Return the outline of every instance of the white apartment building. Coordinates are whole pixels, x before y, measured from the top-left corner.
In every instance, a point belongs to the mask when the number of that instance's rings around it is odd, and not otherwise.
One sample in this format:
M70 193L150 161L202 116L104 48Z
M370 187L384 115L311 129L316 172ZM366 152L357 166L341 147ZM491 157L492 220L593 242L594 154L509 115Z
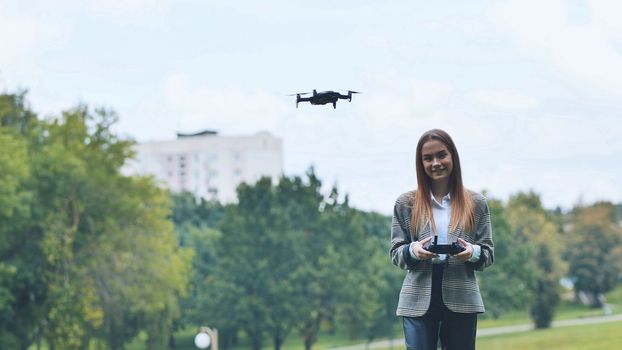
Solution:
M283 166L282 140L264 131L245 136L221 136L216 131L207 130L194 134L177 134L177 139L168 141L157 141L147 142L136 145L136 159L126 166L126 171L133 174L152 175L164 186L177 193L185 190L193 193L198 197L209 199L216 199L224 203L236 201L236 188L242 182L253 183L263 176L270 176L275 180L281 177Z

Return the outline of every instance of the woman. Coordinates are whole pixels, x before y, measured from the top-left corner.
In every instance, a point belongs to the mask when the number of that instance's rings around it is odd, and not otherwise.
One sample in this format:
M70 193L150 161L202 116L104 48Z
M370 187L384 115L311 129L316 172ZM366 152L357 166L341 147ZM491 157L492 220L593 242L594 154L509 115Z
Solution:
M435 129L424 133L417 144L416 155L417 190L402 194L397 200L394 208L391 237L391 256L393 264L408 271L400 292L397 315L402 316L407 349L428 350L436 349L439 336L443 349L454 350L475 349L477 314L485 311L474 270L481 271L493 263L494 255L490 215L486 200L482 195L466 190L463 186L458 152L451 137L443 130ZM436 254L426 250L435 235L439 244L450 244L456 241L465 250L454 255Z

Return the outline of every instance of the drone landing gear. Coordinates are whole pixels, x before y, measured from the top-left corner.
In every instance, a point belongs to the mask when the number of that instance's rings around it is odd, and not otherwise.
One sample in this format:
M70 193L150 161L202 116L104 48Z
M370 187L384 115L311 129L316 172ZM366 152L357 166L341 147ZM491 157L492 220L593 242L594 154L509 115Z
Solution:
M336 108L336 101L332 103L335 110Z

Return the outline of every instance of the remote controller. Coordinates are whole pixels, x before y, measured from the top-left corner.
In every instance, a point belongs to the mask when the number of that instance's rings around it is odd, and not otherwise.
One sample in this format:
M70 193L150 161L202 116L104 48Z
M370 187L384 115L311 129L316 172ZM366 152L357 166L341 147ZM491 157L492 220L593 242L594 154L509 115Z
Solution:
M438 236L434 235L434 240L429 246L425 248L426 250L436 254L447 254L454 255L459 253L465 250L465 248L461 246L458 242L454 242L451 244L437 244Z

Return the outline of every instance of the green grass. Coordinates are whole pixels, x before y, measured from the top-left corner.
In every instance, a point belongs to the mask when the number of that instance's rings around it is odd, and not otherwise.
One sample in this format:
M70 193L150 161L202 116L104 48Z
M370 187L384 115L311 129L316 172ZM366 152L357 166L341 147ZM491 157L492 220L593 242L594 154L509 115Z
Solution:
M539 349L609 349L618 348L622 341L622 322L614 322L585 326L567 327L513 334L485 337L478 339L478 349L518 349L522 350ZM555 320L561 320L599 316L603 316L603 310L566 302L562 302L555 312ZM507 326L532 323L528 313L524 311L513 311L503 315L498 319L490 319L481 316L478 323L478 329ZM342 332L331 333L324 331L319 334L317 342L313 345L313 349L326 349L331 347L342 346L364 343L363 339L352 339ZM175 334L176 350L195 350L194 339L197 327L190 327L179 331ZM607 294L607 302L612 305L613 314L622 313L622 285ZM283 349L299 350L303 349L302 341L296 332L292 332L285 342ZM145 350L145 334L140 334L134 341L127 345L126 350ZM402 336L402 329L401 322L396 318L393 335L397 338ZM235 349L244 349L248 347L242 334L239 345ZM273 349L270 339L265 339L264 349ZM401 348L401 344L395 344L394 349ZM589 339L585 341L577 340L577 337Z
M567 302L562 302L556 310L555 316L554 320L561 320L582 318L600 316L604 314L602 309L594 309L587 306L579 305ZM478 329L509 326L513 325L528 324L532 323L527 311L513 311L502 315L499 319L493 319L481 318L478 322ZM341 346L345 346L363 343L366 340L358 339L352 339L341 332L330 334L325 331L320 333L318 340L312 347L318 350ZM176 333L176 337L178 349L183 350L188 350L195 349L192 340L195 334L195 328ZM303 349L303 345L302 341L294 331L283 345L283 350L298 350ZM396 319L394 334L395 338L402 337L402 328L401 323ZM234 349L249 349L242 334L239 345ZM615 305L613 309L614 313L622 313L622 309L619 305ZM264 345L264 349L268 350L273 348L272 343L268 341ZM128 350L143 350L138 342L136 347L128 348ZM615 297L608 295L608 302L614 303ZM622 300L622 288L618 288L615 292L620 294ZM498 337L504 339L513 335L503 335ZM487 341L488 337L482 338L482 342ZM399 348L401 344L394 345ZM547 331L537 331L540 332L549 332ZM617 323L619 328L621 324ZM493 339L497 337L489 337Z
M614 322L587 326L569 327L487 337L478 339L478 349L518 349L522 350L535 349L610 349L615 348L622 343L622 322ZM366 341L359 339L352 339L342 332L329 333L323 330L312 349L322 349L363 343ZM478 329L531 323L527 312L516 311L505 314L497 320L489 319L481 319L478 323ZM603 315L602 309L592 309L581 305L563 304L557 309L555 320L572 319ZM176 342L176 350L196 350L193 341L197 328L191 327L177 332L175 336ZM283 346L283 350L298 350L303 349L303 342L293 331ZM141 334L134 341L127 345L126 350L144 350L145 335ZM402 333L401 323L397 321L393 332L396 338L401 337ZM243 335L241 335L239 345L236 349L247 349ZM576 337L590 339L594 339L592 347L588 347L589 343L579 341ZM267 338L264 349L272 349L272 343ZM620 307L616 307L613 312L621 313ZM563 344L558 347L550 347L550 344ZM580 344L575 347L568 347L567 344L576 344ZM569 343L562 341L567 339L574 339ZM394 348L401 348L401 344L395 344ZM521 344L514 347L509 346L513 344ZM614 345L608 343L615 340ZM586 334L583 329L589 330ZM31 346L31 350L36 348ZM596 335L592 336L593 331ZM48 348L44 346L44 350Z
M622 321L590 325L574 326L509 334L477 338L477 350L494 350L498 349L509 350L538 350L542 349L553 350L589 350L612 349L618 348L622 342ZM185 337L189 342L181 342L182 337L178 337L177 349L185 350L196 349L191 341L195 331L185 331ZM324 349L334 346L333 341L341 342L336 337L332 341L324 339L315 344L314 349ZM284 349L302 349L302 344L291 345L284 346ZM127 350L144 349L142 345L135 343L137 347L128 345ZM402 348L401 344L395 344L392 350ZM266 348L270 348L268 343Z
M575 304L567 302L562 302L555 311L554 320L561 320L582 318L600 316L604 316L604 310L600 308L595 309L587 306ZM509 326L523 324L527 324L532 322L527 311L513 311L502 315L499 319L494 319L482 317L478 320L478 329ZM619 304L613 305L612 310L614 314L622 313L622 305Z
M551 350L581 350L614 349L619 348L622 343L622 322L607 323L556 328L544 330L537 330L526 332L478 338L477 343L477 349L482 350L491 350L495 349L514 350L544 349Z
M513 311L505 314L498 319L481 319L478 323L478 329L507 326L532 323L526 311ZM603 315L603 309L593 309L586 306L563 303L556 310L555 320L560 320L590 317ZM358 339L352 339L341 332L330 334L326 332L321 332L318 341L313 345L313 349L326 349L334 347L345 346L363 343L366 340ZM189 329L181 333L176 334L178 349L183 350L188 350L195 349L191 342L195 334L195 329ZM299 350L303 349L303 343L296 333L292 333L283 346L283 350ZM401 322L396 322L394 330L394 337L398 338L402 336L402 329ZM244 349L249 348L242 335L239 345L234 348L238 349ZM272 344L269 342L264 344L264 349L268 350L273 348ZM143 350L140 346L133 348L127 348L130 350ZM503 339L510 336L510 335L498 336ZM400 348L402 344L396 344L395 347ZM618 314L621 311L618 307ZM487 338L482 338L482 342ZM617 323L619 328L621 324ZM187 347L182 345L188 344ZM504 349L500 347L497 349Z
M619 348L622 343L622 321L607 323L565 327L542 330L536 330L525 332L477 338L477 350L539 350L543 349L550 350L592 350L615 349ZM384 350L394 350L401 347L402 344L396 344L393 349L381 349Z
M607 303L617 305L615 306L621 307L622 305L622 286L619 286L612 291L606 294L607 299Z

